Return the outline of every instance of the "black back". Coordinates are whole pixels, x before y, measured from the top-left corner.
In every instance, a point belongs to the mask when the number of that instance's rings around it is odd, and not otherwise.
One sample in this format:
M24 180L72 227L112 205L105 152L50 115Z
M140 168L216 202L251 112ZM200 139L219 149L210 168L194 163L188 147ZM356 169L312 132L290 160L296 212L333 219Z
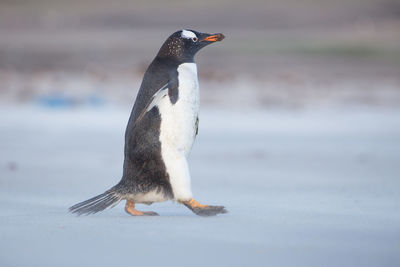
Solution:
M147 192L155 190L163 193L167 198L173 198L173 193L169 181L169 177L164 163L161 156L161 144L159 140L161 119L161 116L157 107L155 107L146 113L138 120L146 106L151 100L152 96L161 88L171 80L177 80L176 66L170 62L156 58L150 65L146 72L129 120L125 134L125 138L123 176L120 183L125 191L125 193L130 193Z

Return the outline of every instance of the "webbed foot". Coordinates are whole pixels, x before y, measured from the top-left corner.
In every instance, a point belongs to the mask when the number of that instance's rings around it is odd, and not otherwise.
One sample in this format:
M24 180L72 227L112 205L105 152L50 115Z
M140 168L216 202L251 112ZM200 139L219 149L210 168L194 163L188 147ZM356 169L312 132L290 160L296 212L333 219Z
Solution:
M217 206L205 205L201 204L194 199L191 199L187 201L181 201L181 203L182 203L196 214L200 216L214 216L218 214L222 214L227 213L227 211L224 206Z
M159 215L155 212L149 211L139 211L135 209L135 203L132 201L127 200L126 202L125 211L129 214L133 216L157 216Z

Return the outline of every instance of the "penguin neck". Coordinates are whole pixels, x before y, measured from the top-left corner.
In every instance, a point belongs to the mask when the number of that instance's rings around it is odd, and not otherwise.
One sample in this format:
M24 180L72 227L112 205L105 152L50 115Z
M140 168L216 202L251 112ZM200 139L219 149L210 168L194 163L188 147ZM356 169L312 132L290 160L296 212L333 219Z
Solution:
M194 56L189 57L187 58L177 57L165 56L161 55L157 55L155 60L156 60L163 63L164 64L177 67L182 64L187 63L195 63L194 58Z

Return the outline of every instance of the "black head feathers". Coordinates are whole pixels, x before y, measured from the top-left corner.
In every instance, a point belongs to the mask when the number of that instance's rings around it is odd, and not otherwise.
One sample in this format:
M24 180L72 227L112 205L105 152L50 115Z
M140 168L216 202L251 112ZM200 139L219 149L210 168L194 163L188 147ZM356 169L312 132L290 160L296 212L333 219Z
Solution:
M181 30L174 33L165 41L160 50L157 57L164 58L168 58L182 63L185 62L193 62L195 54L202 48L214 42L224 40L224 35L220 33L216 34L201 33L193 30Z

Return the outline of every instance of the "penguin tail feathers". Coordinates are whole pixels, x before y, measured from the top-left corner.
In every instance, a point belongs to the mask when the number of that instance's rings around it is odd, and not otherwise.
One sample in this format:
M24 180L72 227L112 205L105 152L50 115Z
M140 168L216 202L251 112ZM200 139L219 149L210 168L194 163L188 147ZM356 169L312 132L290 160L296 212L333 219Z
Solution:
M112 188L104 193L77 204L69 208L69 211L78 215L88 215L96 213L104 210L108 208L109 207L113 207L119 203L122 199L121 197L114 188Z

